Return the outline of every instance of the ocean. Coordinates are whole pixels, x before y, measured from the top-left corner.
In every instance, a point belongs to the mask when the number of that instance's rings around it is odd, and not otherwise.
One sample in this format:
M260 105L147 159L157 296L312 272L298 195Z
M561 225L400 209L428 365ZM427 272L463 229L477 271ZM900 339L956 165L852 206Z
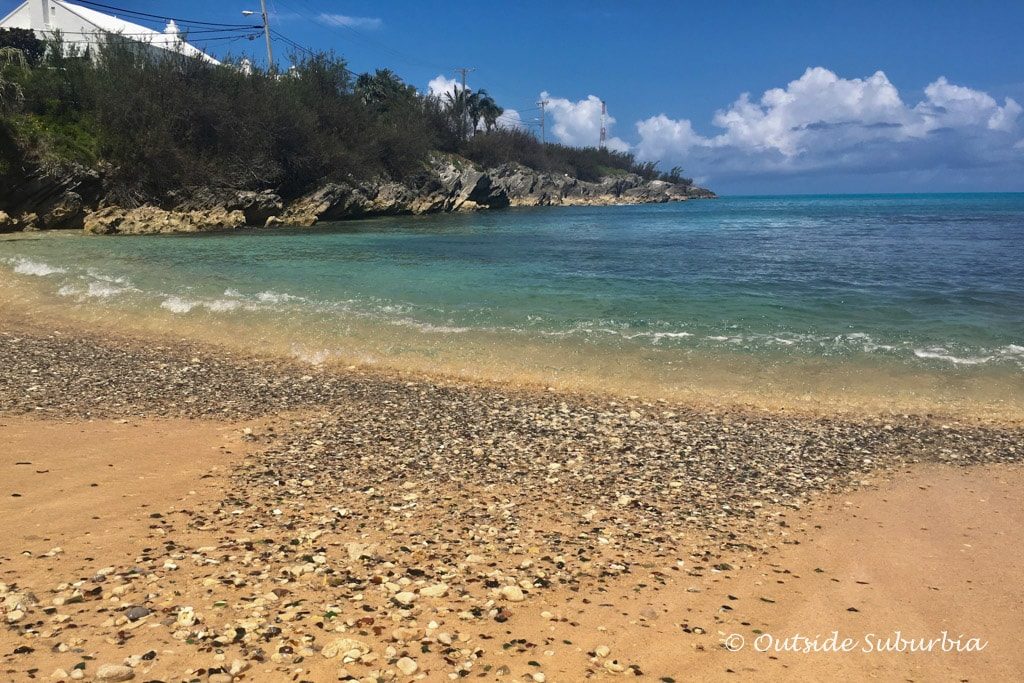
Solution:
M0 239L0 275L5 303L24 307L34 315L67 317L91 324L196 337L321 364L363 365L665 398L693 398L765 404L853 404L896 409L973 406L980 412L1024 407L1024 194L912 195L733 197L673 204L611 207L558 207L324 223L316 227L150 237L99 237L65 233L23 233Z

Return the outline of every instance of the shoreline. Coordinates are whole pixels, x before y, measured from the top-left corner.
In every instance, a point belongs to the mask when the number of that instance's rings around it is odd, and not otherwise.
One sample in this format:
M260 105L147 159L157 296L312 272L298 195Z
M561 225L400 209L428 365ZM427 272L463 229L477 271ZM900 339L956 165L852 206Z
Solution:
M728 653L721 646L727 633L806 627L808 616L801 611L811 590L844 632L866 628L847 603L861 591L858 610L871 614L889 590L902 590L908 575L863 574L862 556L892 545L869 531L887 518L906 543L938 510L933 503L918 511L916 495L955 501L948 514L970 516L977 503L963 482L998 492L1007 511L1024 481L1019 465L1024 429L913 417L827 417L681 406L363 373L304 369L298 363L245 357L204 345L50 331L4 318L0 346L9 363L0 382L0 429L14 449L2 465L14 473L2 503L11 527L0 555L5 624L1 638L7 671L71 672L78 662L92 678L102 665L125 666L145 680L285 680L298 673L307 680L422 680L481 675L488 680L556 681L617 675L683 679L695 671L715 681L739 669L779 678L791 667L808 672L858 667L907 674L906 657L834 661ZM997 578L1019 578L1017 563L994 578L989 556L1024 527L1005 514L987 519L1000 530L968 532L979 550L955 559L956 573L915 577L946 592L913 592L912 605L963 599L950 582L974 578L973 610L992 600ZM942 657L908 665L925 674L1016 670L1024 663L996 634L989 654L972 660ZM937 622L920 614L905 626L891 610L874 614L876 627L929 633ZM964 543L960 520L936 532L948 547ZM1010 635L1022 612L996 610ZM102 542L101 529L113 519L122 527L113 541ZM895 489L904 500L892 519L884 516ZM867 546L835 552L844 539ZM61 530L68 521L82 526L71 537Z
M967 420L996 425L1024 425L1024 402L1014 399L1023 380L1008 376L960 379L943 373L904 369L901 375L883 365L867 368L818 358L767 363L744 357L691 357L685 376L674 383L654 384L630 377L640 366L630 366L608 375L592 375L570 364L556 370L556 350L540 345L522 344L518 354L547 359L548 367L528 368L516 364L513 358L467 355L475 346L464 343L460 355L449 358L440 353L364 358L358 349L311 360L319 351L303 347L305 342L259 338L259 344L247 341L245 325L225 319L210 325L207 320L185 321L167 311L146 317L133 312L86 305L69 308L64 300L52 300L15 276L0 274L0 298L6 310L0 318L0 325L12 324L40 331L59 330L70 335L122 337L132 344L150 340L164 344L184 343L213 349L230 356L279 362L310 371L344 374L354 371L387 379L446 383L501 391L562 394L592 401L652 402L702 409L816 417L841 415L856 418L917 415L936 420ZM483 355L493 340L484 338L477 342ZM643 354L633 362L643 364Z

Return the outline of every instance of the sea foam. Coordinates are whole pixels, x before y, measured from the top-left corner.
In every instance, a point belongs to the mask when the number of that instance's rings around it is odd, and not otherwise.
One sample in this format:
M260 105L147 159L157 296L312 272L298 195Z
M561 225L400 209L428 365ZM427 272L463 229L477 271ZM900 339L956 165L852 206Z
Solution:
M926 349L914 349L912 353L919 358L940 360L958 365L978 365L983 364L992 360L994 356L956 356L952 354L946 349L942 347L930 347Z
M13 260L14 264L13 271L18 274L38 276L46 276L54 274L59 274L67 272L66 269L50 265L43 262L35 261L25 258L20 258Z

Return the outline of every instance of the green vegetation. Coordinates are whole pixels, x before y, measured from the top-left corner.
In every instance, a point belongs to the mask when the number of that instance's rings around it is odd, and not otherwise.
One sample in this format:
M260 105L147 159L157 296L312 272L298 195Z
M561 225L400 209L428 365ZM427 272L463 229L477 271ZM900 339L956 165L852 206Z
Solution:
M516 161L536 170L563 173L586 180L633 171L649 179L659 176L652 163L637 163L631 154L541 143L530 133L498 126L503 110L484 90L462 92L443 98L421 94L388 70L354 76L340 57L329 53L295 57L293 66L285 73L261 71L236 62L218 66L168 53L157 56L120 37L110 36L90 54L79 52L59 39L45 46L25 31L0 31L0 142L13 141L22 157L50 163L106 164L109 198L126 206L165 200L171 192L180 196L192 188L273 189L290 198L325 180L386 178L402 180L420 173L432 151L458 154L486 167ZM4 163L12 167L9 144Z

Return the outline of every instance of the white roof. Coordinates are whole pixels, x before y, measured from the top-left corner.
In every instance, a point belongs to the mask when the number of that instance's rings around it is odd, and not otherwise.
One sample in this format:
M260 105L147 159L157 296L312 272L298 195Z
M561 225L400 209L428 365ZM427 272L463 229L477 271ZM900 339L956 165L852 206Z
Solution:
M51 4L59 6L76 15L86 22L96 27L99 32L114 34L121 34L133 40L215 64L220 64L216 59L182 39L173 21L169 23L167 29L162 32L109 15L92 9L61 0L51 0ZM7 16L12 16L17 10L28 4L27 2Z

